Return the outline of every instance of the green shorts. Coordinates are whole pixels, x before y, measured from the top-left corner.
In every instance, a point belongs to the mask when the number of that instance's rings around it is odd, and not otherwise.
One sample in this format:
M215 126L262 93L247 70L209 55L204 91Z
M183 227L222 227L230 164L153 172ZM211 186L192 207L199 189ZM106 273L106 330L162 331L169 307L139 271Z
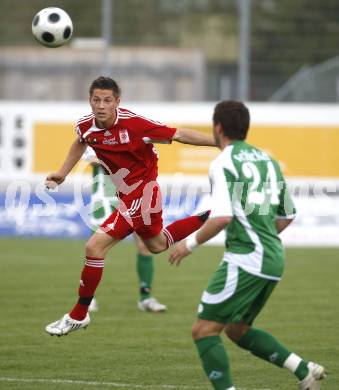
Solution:
M256 317L262 309L277 284L277 281L262 278L248 273L234 264L223 261L210 280L207 289L203 294L201 300L198 310L198 318L225 324L243 321L250 326Z

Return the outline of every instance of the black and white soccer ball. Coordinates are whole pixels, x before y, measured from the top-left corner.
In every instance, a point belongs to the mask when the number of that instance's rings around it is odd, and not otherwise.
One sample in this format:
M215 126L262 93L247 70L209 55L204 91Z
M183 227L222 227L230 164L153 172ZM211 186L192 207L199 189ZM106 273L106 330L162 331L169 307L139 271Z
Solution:
M73 33L73 25L72 21L70 17L65 11L60 8L54 7L49 7L41 10L34 16L32 23L32 32L37 41L41 44L48 47L53 47L51 48L62 46L68 42L71 38Z

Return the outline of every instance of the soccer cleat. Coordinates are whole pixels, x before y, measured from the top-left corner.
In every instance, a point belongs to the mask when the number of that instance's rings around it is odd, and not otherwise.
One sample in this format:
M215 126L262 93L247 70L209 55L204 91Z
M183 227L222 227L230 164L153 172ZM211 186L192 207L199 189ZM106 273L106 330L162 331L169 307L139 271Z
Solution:
M156 312L165 312L167 309L166 305L160 303L153 297L143 300L138 302L138 307L141 311Z
M308 366L309 372L307 376L300 382L299 383L299 389L302 390L320 390L320 380L324 379L326 376L326 372L324 367L315 363L309 361Z
M96 298L93 298L88 308L88 311L91 312L95 312L99 311L99 306L97 301Z
M81 321L73 319L68 315L70 314L65 314L61 319L50 324L46 326L45 331L46 329L46 332L53 336L53 335L60 336L66 335L71 332L74 331L78 330L82 328L86 328L90 322L90 318L88 312L86 316L83 321L82 319Z
M209 210L202 212L197 214L197 215L202 222L205 222L209 217L211 210Z

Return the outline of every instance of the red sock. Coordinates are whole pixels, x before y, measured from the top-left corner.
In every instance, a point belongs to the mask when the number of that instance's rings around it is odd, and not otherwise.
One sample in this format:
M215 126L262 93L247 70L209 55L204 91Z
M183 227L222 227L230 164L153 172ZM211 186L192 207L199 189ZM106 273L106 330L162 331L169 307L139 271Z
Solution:
M77 320L82 320L85 318L88 311L88 307L93 297L97 287L101 279L103 271L104 263L104 258L95 258L87 256L86 257L85 265L82 271L80 285L78 292L79 292L79 298L78 302L69 313L70 317Z
M192 216L182 219L176 221L166 227L163 231L167 239L168 247L181 240L187 237L202 226L207 219L210 213L210 210L202 213L198 215Z

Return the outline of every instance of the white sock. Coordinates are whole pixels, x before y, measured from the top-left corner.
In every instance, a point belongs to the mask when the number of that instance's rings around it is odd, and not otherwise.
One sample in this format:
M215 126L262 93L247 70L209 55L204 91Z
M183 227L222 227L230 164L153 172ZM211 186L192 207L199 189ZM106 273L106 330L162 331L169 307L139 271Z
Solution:
M300 357L293 353L291 353L284 363L283 366L293 373L296 371L299 365L302 360Z
M231 387L224 390L236 390L234 386Z

